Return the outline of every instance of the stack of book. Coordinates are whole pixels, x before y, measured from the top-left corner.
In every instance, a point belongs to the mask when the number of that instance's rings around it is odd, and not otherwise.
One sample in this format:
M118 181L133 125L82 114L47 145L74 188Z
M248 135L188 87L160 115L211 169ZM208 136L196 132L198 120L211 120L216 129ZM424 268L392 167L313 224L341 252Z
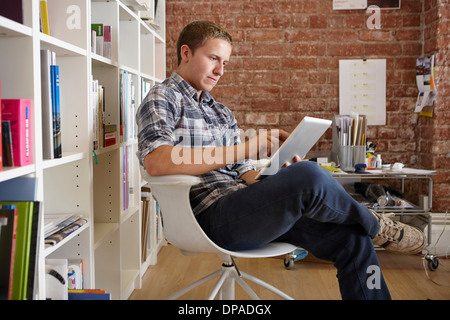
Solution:
M63 214L59 215L55 214L47 214L44 219L45 245L47 246L51 246L55 245L85 224L86 224L87 220L77 215L67 214Z
M37 179L33 177L21 177L9 180L0 183L0 300L32 300L36 293L35 279L37 278L37 258L39 254L40 222L42 214L41 210L42 204L36 200L36 195Z
M23 166L32 164L33 147L32 142L32 122L33 110L31 100L25 99L1 99L1 117L2 127L1 131L2 139L2 166Z
M39 236L39 222L41 215L40 209L41 205L39 202L31 201L0 201L0 300L31 300L35 295L35 282L37 271L37 264Z

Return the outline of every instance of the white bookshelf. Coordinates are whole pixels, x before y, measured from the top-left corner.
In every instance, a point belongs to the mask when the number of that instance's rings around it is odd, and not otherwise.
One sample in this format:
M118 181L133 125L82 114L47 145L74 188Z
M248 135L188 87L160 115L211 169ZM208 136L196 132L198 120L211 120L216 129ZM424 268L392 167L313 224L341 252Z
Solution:
M127 299L133 290L140 287L142 277L150 264L157 262L153 253L142 259L141 254L141 218L140 189L142 184L136 155L137 141L135 137L105 148L93 151L93 130L94 120L91 104L91 76L106 88L106 98L105 122L119 125L120 113L119 90L120 71L127 71L135 86L134 97L136 110L142 98L141 81L153 84L161 82L165 77L165 1L159 0L154 20L162 24L156 31L140 19L135 7L112 0L48 0L50 36L40 32L40 12L38 0L23 0L23 24L8 19L0 15L0 74L2 99L31 99L34 112L32 141L33 151L33 164L22 167L4 167L0 174L0 182L24 176L38 177L37 199L42 202L42 214L68 213L77 214L87 219L88 223L53 247L45 248L43 233L39 245L37 299L46 299L45 270L45 258L83 259L85 289L99 288L110 292L113 299ZM42 132L40 49L47 49L56 52L56 64L60 66L62 158L45 160L42 154ZM92 22L112 26L112 40L111 57L107 58L91 52L90 42ZM128 185L132 192L129 196L128 207L124 208L123 168L127 165L123 158L124 150L128 150ZM154 241L152 249L155 253L164 241ZM156 228L156 218L151 218L153 224L152 230Z

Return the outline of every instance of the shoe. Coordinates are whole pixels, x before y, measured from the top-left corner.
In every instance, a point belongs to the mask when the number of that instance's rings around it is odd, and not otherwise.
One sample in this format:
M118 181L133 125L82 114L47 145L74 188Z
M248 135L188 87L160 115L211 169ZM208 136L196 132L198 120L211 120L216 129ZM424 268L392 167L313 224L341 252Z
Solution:
M378 213L373 210L369 210L378 218L380 227L378 234L372 239L373 244L377 245L388 251L395 252L401 254L416 254L421 252L426 246L426 235L419 229L391 219L389 218L395 215L394 213L382 214Z

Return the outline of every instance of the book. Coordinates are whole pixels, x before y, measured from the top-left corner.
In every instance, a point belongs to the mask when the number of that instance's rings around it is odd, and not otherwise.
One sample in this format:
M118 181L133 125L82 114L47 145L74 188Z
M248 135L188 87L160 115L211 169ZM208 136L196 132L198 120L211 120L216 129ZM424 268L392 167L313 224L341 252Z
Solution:
M74 222L55 233L45 238L45 245L47 246L51 246L55 245L83 226L83 225L87 223L87 219L81 218Z
M0 183L0 201L36 201L37 183L37 177L18 177L1 182Z
M98 113L99 107L98 103L99 87L98 80L92 79L92 75L91 77L91 103L93 119L93 150L98 150L99 148L98 124L99 122L98 117Z
M14 1L0 1L0 15L17 22L19 23L23 23L23 6L22 1L16 1L18 0Z
M104 30L103 28L103 24L99 23L95 23L91 24L91 30L95 31L96 33L95 39L96 39L95 45L96 49L95 53L103 56L103 46L104 38L103 34Z
M52 95L50 68L51 65L55 65L55 53L47 49L43 49L40 53L41 63L41 95L42 117L42 139L43 155L43 159L54 159L53 129L52 97Z
M40 229L42 218L41 203L37 201L33 201L33 211L31 225L31 231L30 248L28 266L28 274L26 282L25 298L28 300L32 300L36 297L37 293L38 283L38 262L40 237L41 233L41 227Z
M61 124L60 101L60 93L59 70L59 65L51 65L50 68L51 81L52 95L52 104L53 126L53 138L54 154L54 158L61 158L62 154L61 137Z
M34 209L33 211L34 202L28 201L19 202L1 201L0 205L15 205L18 211L17 227L16 232L16 241L14 261L13 274L11 292L11 300L25 300L27 296L29 265L30 260L32 227L33 215Z
M11 134L14 158L14 166L23 166L32 164L32 153L33 149L31 141L32 110L31 105L31 100L27 99L2 99L1 103L2 105L2 120L9 120L11 127Z
M135 138L135 95L135 88L132 76L129 72L121 70L119 78L119 110L120 108L119 118L120 142L124 142L129 141Z
M104 26L103 41L104 41L103 46L103 56L109 59L111 59L111 26Z
M149 215L150 205L151 193L149 187L141 187L141 197L142 215L141 222L142 220L141 231L141 263L144 263L147 257L148 242L149 228Z
M1 126L2 128L2 138L1 136L2 144L2 150L3 166L7 166L10 167L14 165L13 156L12 142L11 131L10 121L8 120L2 120Z
M41 31L44 33L48 35L50 35L49 21L48 16L48 12L47 1L45 0L40 0L40 13Z
M106 292L103 290L69 290L68 293L68 300L111 300L111 294Z
M96 32L95 30L91 30L91 51L92 53L96 53Z
M17 221L17 208L13 205L2 205L0 208L0 300L11 300L11 293L13 273L16 241Z
M67 214L47 214L44 219L44 233L45 231L44 237L46 238L51 235L59 231L73 223L81 218L81 217L77 215Z
M76 260L72 259L68 260L68 289L71 290L82 290L83 288L83 260L81 259Z

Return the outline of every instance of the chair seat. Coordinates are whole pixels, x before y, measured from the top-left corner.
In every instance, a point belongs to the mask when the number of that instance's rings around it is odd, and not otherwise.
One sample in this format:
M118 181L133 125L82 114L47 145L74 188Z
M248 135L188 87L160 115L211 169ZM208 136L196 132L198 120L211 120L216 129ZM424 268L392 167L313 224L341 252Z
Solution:
M214 253L218 255L224 260L230 260L223 257L227 256L231 256L235 258L267 258L281 256L294 252L298 247L288 243L278 242L274 242L266 245L262 247L253 249L237 251L231 251L221 248ZM203 252L196 252L185 250L179 248L180 252L185 255L192 255L201 253Z
M279 256L287 254L293 252L298 247L288 243L278 242L273 242L259 248L247 250L237 251L230 251L222 249L224 252L228 252L231 256L241 258L263 258Z

